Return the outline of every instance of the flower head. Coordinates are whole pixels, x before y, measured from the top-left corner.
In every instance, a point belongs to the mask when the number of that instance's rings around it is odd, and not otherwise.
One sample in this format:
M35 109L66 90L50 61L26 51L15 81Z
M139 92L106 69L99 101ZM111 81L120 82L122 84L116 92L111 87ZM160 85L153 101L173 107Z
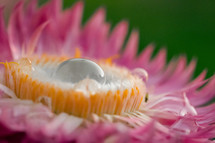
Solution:
M215 104L209 104L215 93L215 77L205 80L206 71L202 72L197 78L191 79L196 63L194 59L187 65L186 57L182 56L166 64L166 50L162 48L155 57L151 59L154 46L149 44L139 56L136 56L138 45L138 32L133 30L123 52L120 52L124 43L128 25L125 21L120 22L110 33L110 24L105 21L105 11L101 7L83 27L81 23L83 2L77 2L72 8L65 11L61 11L61 0L54 0L39 8L36 1L32 0L24 10L22 1L16 5L10 17L7 30L5 27L1 8L0 31L0 44L1 48L0 59L5 67L1 67L0 77L1 81L0 88L0 141L34 142L147 142L210 142L215 136L215 112L214 114ZM80 67L81 62L85 67Z

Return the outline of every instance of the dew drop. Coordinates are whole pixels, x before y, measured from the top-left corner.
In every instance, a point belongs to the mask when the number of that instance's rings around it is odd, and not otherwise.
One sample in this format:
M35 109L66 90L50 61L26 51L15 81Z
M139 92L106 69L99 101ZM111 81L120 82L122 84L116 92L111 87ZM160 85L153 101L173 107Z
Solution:
M77 58L75 59L70 59L61 63L54 72L52 76L54 78L62 81L67 82L77 83L87 78L90 79L96 80L98 82L102 84L105 82L105 76L104 72L100 66L94 62L90 60L86 59Z
M133 70L132 73L142 78L143 81L146 82L148 81L148 75L147 71L142 68L137 68Z

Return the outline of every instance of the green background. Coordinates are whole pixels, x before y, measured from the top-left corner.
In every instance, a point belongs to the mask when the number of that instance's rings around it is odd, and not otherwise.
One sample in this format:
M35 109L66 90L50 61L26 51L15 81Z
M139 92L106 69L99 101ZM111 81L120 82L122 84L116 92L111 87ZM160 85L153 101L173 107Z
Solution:
M83 23L101 6L106 8L107 14L107 19L114 27L120 20L125 20L129 21L130 32L133 29L138 29L140 33L140 38L139 51L140 51L149 44L153 42L156 46L155 54L161 47L166 47L168 52L168 60L169 60L182 54L187 56L189 61L193 58L197 58L198 60L196 71L194 75L198 75L203 69L208 69L208 77L214 74L215 68L214 64L215 60L215 1L213 0L86 0L85 3ZM75 1L73 0L64 0L64 8L70 7Z

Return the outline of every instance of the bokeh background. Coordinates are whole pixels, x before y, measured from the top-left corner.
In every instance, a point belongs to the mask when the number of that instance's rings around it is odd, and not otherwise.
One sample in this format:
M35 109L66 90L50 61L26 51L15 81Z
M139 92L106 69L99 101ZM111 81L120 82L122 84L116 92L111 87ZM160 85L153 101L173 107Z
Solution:
M94 12L101 6L105 8L107 12L107 21L112 24L113 28L120 20L126 20L130 23L129 30L129 34L133 28L139 30L140 36L139 48L139 52L143 50L148 44L153 43L156 45L156 49L154 55L158 52L161 47L166 47L168 54L168 61L175 57L177 57L182 54L187 56L189 62L192 58L196 58L198 60L197 67L195 73L195 77L203 71L201 70L208 69L207 77L212 76L215 72L215 10L215 0L82 0L85 4L83 19L83 24L87 21ZM65 9L69 7L78 0L63 0L63 8ZM0 0L0 5L2 4L11 5L15 4L18 0ZM11 10L12 5L5 8L6 12L6 19L8 18L8 14L12 11ZM40 5L45 3L49 0L39 0Z
M129 21L130 31L134 28L139 30L140 34L140 38L139 51L140 51L149 44L153 42L156 46L155 54L161 47L166 47L168 52L168 60L169 60L182 54L187 56L189 61L193 58L197 58L198 61L195 76L199 74L203 69L208 69L208 73L207 77L213 75L215 71L215 0L146 0L86 0L84 12L83 23L94 13L97 8L101 6L106 8L107 14L107 20L114 26L120 21L125 19L125 20ZM64 8L70 7L75 1L73 0L64 0Z
M143 50L148 44L153 43L156 45L156 49L154 55L158 52L161 47L166 47L168 54L168 61L175 57L177 57L182 54L187 56L189 62L192 58L196 58L198 60L197 67L195 72L195 76L201 73L204 68L208 70L207 78L211 76L215 73L215 13L215 0L87 0L83 0L85 4L83 19L83 25L92 14L101 6L105 8L107 12L107 21L111 23L113 28L120 20L128 20L130 25L129 32L130 33L132 29L138 29L140 34L139 52ZM63 8L65 9L70 7L77 0L63 0ZM39 0L41 6L43 4L48 0ZM3 1L8 1L6 0L0 0Z

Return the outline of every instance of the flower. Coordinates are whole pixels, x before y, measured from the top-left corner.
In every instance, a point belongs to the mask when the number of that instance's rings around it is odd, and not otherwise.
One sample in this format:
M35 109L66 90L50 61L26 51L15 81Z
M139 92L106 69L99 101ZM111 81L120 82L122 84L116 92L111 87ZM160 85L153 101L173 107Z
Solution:
M125 39L128 24L124 21L119 23L110 34L109 30L110 26L105 20L105 11L101 8L95 13L85 26L81 27L81 19L83 7L83 2L77 2L72 8L62 12L61 9L61 0L54 0L40 8L36 8L37 2L32 0L24 11L22 2L18 3L14 9L9 20L8 29L5 28L1 9L0 29L1 61L5 68L1 67L0 102L0 142L7 142L191 142L195 143L200 142L210 142L215 136L215 112L214 114L215 104L209 103L215 94L215 77L205 80L206 71L204 71L196 78L192 80L192 75L197 61L193 60L187 65L186 61L186 57L182 56L166 64L166 53L165 49L160 50L156 57L150 58L153 51L153 45L149 45L139 56L135 56L138 46L138 33L135 29L131 34L124 51L120 52ZM114 80L108 79L114 83L106 91L104 85L88 79L79 82L71 89L79 89L82 93L85 87L95 89L96 96L86 93L90 97L94 97L88 105L85 99L89 99L74 91L67 97L76 97L71 100L73 107L65 100L62 99L66 89L60 90L67 87L67 83L56 82L50 78L46 79L48 71L55 69L56 65L68 58L68 57L88 57L98 63ZM127 100L118 96L122 90ZM107 97L109 100L100 100L100 97ZM34 79L40 79L39 85ZM51 89L53 81L56 87ZM88 112L81 112L88 109L93 109ZM114 96L110 95L108 91L112 91ZM44 85L42 89L37 88L41 85ZM113 92L116 87L120 89ZM45 74L39 72L44 70ZM79 100L79 96L84 97ZM114 112L109 112L112 108ZM38 73L35 76L34 71Z

